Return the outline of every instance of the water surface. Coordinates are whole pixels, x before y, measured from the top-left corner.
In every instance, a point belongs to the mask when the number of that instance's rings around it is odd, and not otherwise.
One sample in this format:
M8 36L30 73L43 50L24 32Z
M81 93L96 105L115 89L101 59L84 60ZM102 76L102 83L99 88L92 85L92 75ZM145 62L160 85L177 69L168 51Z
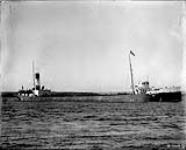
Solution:
M148 145L168 145L172 144L175 145L184 144L185 139L184 132L184 119L186 119L184 112L184 107L182 102L176 103L114 103L66 102L16 102L11 99L2 103L2 130L1 145L5 148L22 148L27 149L34 148L42 149L49 148L78 149L118 149L141 147Z

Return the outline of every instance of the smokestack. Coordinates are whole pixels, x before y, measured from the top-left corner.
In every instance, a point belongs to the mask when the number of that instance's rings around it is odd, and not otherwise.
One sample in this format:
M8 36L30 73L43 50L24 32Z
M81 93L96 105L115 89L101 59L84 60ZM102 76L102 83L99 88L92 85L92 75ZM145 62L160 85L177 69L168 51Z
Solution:
M40 75L37 71L37 73L35 73L35 88L36 90L40 90Z

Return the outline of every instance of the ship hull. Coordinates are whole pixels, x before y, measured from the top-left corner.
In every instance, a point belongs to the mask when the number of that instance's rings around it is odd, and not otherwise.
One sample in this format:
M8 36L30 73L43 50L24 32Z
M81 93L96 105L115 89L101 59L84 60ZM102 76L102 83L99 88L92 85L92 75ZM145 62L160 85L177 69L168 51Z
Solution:
M164 92L153 94L152 93L150 101L155 102L178 102L182 100L182 95L181 91L177 92Z
M151 97L148 95L143 94L133 95L127 94L129 95L115 95L97 96L69 96L57 97L53 96L43 97L39 96L39 97L19 96L17 97L19 101L27 102L34 101L44 102L49 101L55 101L72 102L108 102L113 103L111 102L122 103L136 103L149 102Z

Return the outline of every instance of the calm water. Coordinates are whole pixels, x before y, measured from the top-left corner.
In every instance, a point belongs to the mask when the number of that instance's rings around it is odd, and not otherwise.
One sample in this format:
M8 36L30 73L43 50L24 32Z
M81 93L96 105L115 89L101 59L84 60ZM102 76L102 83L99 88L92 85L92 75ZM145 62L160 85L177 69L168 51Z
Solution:
M7 102L2 104L2 119L1 146L7 148L53 148L76 149L123 149L129 147L138 147L148 145L179 144L184 144L185 139L183 130L185 117L183 103L179 102L180 103L97 103L49 102L17 102L8 100Z

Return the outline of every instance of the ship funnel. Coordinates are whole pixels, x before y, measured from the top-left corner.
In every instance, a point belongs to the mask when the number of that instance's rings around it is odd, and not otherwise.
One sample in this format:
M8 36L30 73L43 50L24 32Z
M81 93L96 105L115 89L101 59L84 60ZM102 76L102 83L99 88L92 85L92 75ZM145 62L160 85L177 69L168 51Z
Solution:
M35 88L36 90L40 90L40 75L37 71L37 73L35 73Z
M33 77L33 86L35 90L40 90L41 86L40 85L40 76L39 72L35 72L35 68L34 61L32 63Z

